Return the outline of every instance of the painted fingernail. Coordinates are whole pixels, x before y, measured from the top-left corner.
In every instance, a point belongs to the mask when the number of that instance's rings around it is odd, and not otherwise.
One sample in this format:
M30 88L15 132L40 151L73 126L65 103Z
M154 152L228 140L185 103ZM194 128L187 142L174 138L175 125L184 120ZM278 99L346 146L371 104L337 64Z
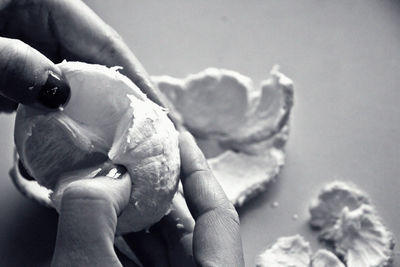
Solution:
M65 105L68 101L70 97L70 88L67 82L63 79L57 74L49 70L48 78L46 82L42 87L39 92L38 99L40 103L48 108L52 109L56 109Z

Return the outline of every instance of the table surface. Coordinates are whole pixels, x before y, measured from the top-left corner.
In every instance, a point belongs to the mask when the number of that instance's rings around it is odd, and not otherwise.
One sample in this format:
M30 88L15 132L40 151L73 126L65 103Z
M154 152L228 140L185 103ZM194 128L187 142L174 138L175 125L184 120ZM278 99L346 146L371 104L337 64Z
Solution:
M279 237L301 233L311 243L314 250L319 247L316 234L308 228L308 202L323 185L334 180L349 180L368 192L383 219L398 240L400 236L400 108L398 103L400 99L400 3L395 1L264 1L252 0L244 2L239 0L203 1L159 1L89 0L85 2L120 33L152 75L169 74L180 78L210 66L236 70L254 79L256 84L267 76L272 65L280 63L282 71L295 81L295 105L292 111L290 140L287 145L287 162L277 182L271 185L265 193L256 198L239 210L242 226L243 247L247 266L253 266L255 256ZM54 212L27 200L16 191L8 177L8 170L11 166L13 115L0 115L0 150L2 154L0 164L0 266L35 266L48 265L55 239L57 216ZM397 245L395 266L400 266L400 251ZM280 203L273 209L272 202ZM292 219L296 213L298 220Z

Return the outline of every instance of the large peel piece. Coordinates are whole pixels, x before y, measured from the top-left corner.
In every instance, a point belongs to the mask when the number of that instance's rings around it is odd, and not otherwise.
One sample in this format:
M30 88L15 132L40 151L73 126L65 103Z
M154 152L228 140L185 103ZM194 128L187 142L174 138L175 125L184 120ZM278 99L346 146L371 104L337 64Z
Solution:
M293 103L293 86L292 81L274 67L269 79L262 81L259 87L254 87L252 79L233 71L213 68L209 68L199 73L190 75L183 79L179 79L168 76L152 76L153 81L173 104L182 117L184 125L193 133L208 160L210 167L229 198L236 206L240 206L250 198L265 189L266 184L276 177L284 163L284 146L288 138L290 113Z

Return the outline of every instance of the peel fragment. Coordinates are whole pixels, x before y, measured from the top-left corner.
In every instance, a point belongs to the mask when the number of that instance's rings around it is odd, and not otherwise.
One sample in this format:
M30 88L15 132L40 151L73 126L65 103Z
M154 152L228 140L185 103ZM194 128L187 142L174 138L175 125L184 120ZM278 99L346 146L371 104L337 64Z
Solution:
M371 202L368 196L354 185L338 181L336 182L330 183L324 186L321 190L317 198L312 200L309 210L311 215L310 223L313 228L320 229L328 228L333 226L339 218L344 207L348 207L349 210L355 210L363 204L370 204Z
M179 79L168 76L152 76L153 81L174 105L183 119L184 125L194 134L200 147L208 158L208 162L231 202L240 207L249 199L264 191L267 184L277 176L285 160L284 146L288 138L290 113L293 103L293 82L274 67L268 80L262 81L259 87L254 87L251 79L234 71L213 68L209 68L199 73L190 75L183 79Z
M313 256L311 260L310 267L345 267L345 265L338 259L336 255L329 251L324 249L319 249Z
M351 185L341 182L333 182L322 189L317 199L313 201L310 207L311 218L310 223L313 227L320 230L319 236L320 240L333 247L334 252L339 256L343 258L347 267L379 267L388 266L392 260L394 244L392 233L385 227L372 204L367 195L353 185Z
M287 237L282 237L277 240L272 246L261 254L256 258L256 267L286 267L290 266L297 267L308 267L310 263L311 249L310 245L303 237L299 235Z
M324 249L319 249L313 256L310 244L300 235L295 235L293 236L278 238L276 242L257 257L255 262L257 267L344 267L345 265L331 252Z

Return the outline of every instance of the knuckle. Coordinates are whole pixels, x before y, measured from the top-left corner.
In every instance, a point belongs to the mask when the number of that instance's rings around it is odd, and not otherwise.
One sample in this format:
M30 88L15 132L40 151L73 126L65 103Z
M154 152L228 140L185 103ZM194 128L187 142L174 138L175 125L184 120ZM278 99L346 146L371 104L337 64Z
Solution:
M240 225L240 221L239 216L235 208L231 205L229 206L231 207L227 207L224 211L225 216L227 219L228 220L232 222L238 226Z
M122 37L116 32L112 29L110 28L109 32L105 36L103 41L102 44L99 49L99 53L103 53L107 55L108 56L114 56L118 53L120 45L123 41L122 42Z

